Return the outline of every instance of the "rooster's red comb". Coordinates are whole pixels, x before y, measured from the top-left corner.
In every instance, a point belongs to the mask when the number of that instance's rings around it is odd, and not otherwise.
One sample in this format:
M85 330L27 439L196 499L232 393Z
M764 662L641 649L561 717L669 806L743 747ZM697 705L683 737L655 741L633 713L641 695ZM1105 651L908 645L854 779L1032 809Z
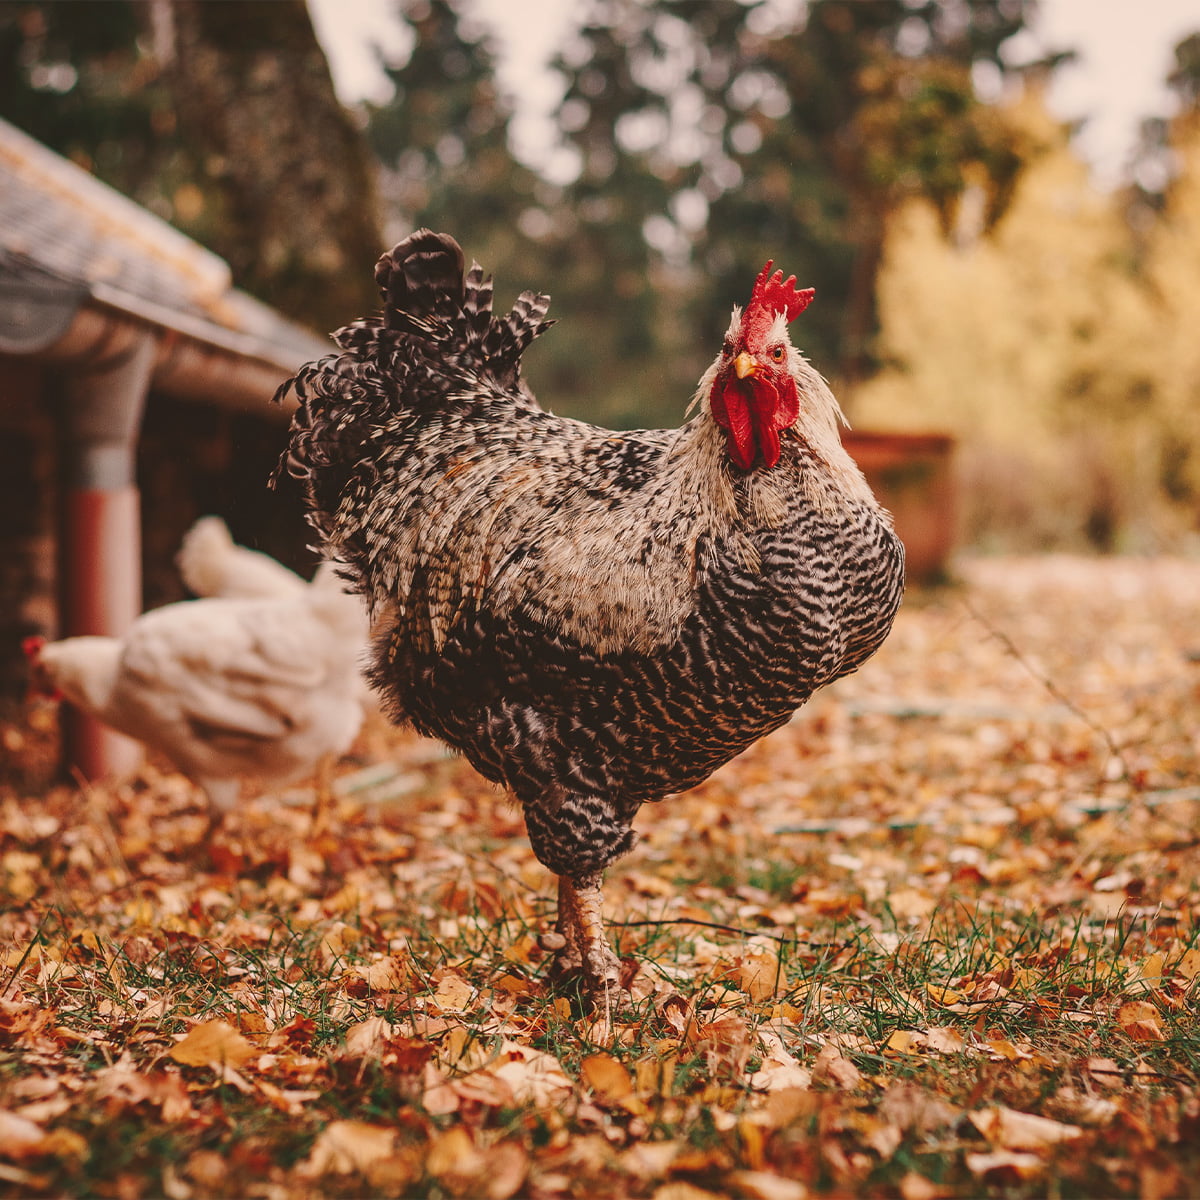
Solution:
M815 298L815 288L797 289L795 276L789 276L785 282L781 271L776 271L772 277L773 260L768 260L756 279L747 310L757 308L773 316L779 312L785 312L787 322L792 322Z
M46 644L46 638L40 635L31 635L23 639L22 644L22 650L27 659L31 661L36 661L40 655L42 650Z

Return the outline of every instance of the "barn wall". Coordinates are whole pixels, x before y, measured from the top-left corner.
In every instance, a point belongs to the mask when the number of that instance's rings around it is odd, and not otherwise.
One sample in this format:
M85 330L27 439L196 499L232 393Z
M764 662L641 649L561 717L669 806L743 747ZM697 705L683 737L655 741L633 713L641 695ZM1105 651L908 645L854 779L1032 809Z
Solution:
M266 484L286 438L286 423L272 410L263 417L229 412L152 395L146 411L139 448L138 477L142 501L144 606L149 609L185 596L173 562L183 534L198 517L212 513L225 519L237 541L268 553L308 577L313 573L316 558L304 548L309 538L294 485L272 492Z
M0 505L0 704L21 702L26 688L25 661L19 644L29 634L57 630L55 540L55 516L57 504L56 463L53 420L44 403L44 371L30 360L0 356Z

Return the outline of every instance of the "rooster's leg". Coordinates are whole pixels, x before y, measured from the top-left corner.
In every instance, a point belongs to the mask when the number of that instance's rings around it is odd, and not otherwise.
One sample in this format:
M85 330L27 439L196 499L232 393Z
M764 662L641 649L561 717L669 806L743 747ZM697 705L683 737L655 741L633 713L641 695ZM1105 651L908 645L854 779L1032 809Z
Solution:
M558 908L554 932L541 935L538 940L543 950L555 952L552 968L553 974L559 978L580 973L583 965L579 944L579 926L574 891L566 877L560 876L558 880Z
M577 952L580 957L585 986L595 999L608 999L618 988L620 976L620 962L607 939L602 918L602 875L598 873L574 879L564 879L565 891L569 893L575 926Z
M594 999L607 999L619 984L620 964L606 937L602 917L601 875L597 873L576 879L560 875L558 890L558 914L554 933L540 938L542 948L556 951L552 971L559 978L581 974L586 989Z

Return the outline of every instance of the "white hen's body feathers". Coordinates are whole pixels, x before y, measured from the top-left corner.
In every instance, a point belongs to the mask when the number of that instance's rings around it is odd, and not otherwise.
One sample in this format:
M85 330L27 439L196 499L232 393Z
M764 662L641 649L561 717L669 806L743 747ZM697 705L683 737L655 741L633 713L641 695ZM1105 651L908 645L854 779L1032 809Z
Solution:
M122 638L81 637L46 645L40 652L40 667L66 698L114 728L160 752L207 791L216 806L234 803L242 776L280 784L311 769L323 756L346 751L362 724L361 680L355 647L360 644L361 606L343 594L330 566L319 572L318 582L287 596L250 599L204 599L168 605L142 615Z

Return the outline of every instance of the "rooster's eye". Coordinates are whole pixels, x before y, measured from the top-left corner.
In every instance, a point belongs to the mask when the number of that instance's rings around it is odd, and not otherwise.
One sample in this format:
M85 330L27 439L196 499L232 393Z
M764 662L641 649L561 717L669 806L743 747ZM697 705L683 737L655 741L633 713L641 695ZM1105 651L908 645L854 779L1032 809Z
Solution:
M770 353L772 360L776 362L782 362L785 357L785 348L781 345L777 345L771 348Z
M733 352L733 345L731 341L727 340L723 343L722 350L723 356L730 357Z

